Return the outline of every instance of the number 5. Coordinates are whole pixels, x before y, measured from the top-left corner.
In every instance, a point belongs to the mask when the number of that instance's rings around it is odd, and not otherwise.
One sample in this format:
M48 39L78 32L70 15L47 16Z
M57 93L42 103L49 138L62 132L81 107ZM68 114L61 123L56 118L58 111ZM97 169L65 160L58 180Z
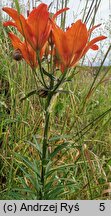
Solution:
M99 209L100 211L104 211L105 209L105 203L100 203Z

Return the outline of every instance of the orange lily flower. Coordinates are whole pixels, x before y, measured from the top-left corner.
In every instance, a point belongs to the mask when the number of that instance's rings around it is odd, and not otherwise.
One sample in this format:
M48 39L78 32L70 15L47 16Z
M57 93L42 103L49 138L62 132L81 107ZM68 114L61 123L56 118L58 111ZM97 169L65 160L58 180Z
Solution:
M15 9L6 7L3 8L3 12L4 10L14 21L15 22L9 21L4 23L4 26L13 26L17 28L18 30L28 42L32 47L35 51L40 51L45 44L48 39L50 32L51 28L51 24L49 18L48 6L46 4L42 3L41 3L38 7L32 10L27 19L22 15L18 13Z
M36 53L30 45L30 44L26 42L22 42L17 36L10 32L9 35L8 33L10 39L11 39L12 44L15 50L20 50L21 53L24 59L31 67L32 68L38 67L37 66L37 64Z
M95 43L106 38L105 36L99 36L89 41L89 38L91 33L95 28L99 26L95 26L90 30L88 31L86 27L86 25L84 22L83 24L81 20L78 20L70 27L65 32L61 29L53 22L52 21L53 28L52 32L53 32L55 46L56 54L56 61L60 66L63 73L65 69L66 69L76 65L79 60L84 56L89 49L98 50L99 47Z

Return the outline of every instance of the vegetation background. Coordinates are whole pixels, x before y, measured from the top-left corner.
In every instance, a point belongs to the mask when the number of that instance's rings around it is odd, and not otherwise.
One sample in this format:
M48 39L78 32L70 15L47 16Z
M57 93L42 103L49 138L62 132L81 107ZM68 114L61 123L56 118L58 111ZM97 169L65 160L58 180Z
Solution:
M103 66L111 49L111 45L109 44L99 67L85 66L83 60L76 68L72 69L72 79L64 85L64 89L71 94L59 94L54 105L51 115L49 140L51 155L50 161L47 166L47 179L45 195L45 199L111 199L111 66ZM25 99L27 100L21 100L22 97L27 95L27 93L35 89L34 79L32 75L30 67L24 62L17 63L12 58L13 49L7 35L7 30L3 28L1 20L0 23L0 108L0 191L0 199L38 199L38 192L40 186L38 178L40 163L38 151L41 151L41 141L43 136L44 118L42 111L39 105L38 95L33 95ZM84 7L82 19L90 26L94 25L97 12L101 0L94 0L87 8L88 0L86 0ZM57 1L56 9L67 7L68 0ZM59 18L61 27L65 29L66 13Z

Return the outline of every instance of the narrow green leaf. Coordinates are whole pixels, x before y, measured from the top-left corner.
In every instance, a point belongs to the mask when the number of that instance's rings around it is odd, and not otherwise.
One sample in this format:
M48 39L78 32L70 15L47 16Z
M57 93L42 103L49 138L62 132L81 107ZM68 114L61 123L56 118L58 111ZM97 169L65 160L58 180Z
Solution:
M42 70L44 74L44 75L48 76L51 80L56 80L56 79L53 75L49 73L43 68L42 69Z
M21 98L20 100L21 102L31 96L35 94L37 94L38 90L36 89L34 90L33 90L26 94L26 96Z
M58 141L64 139L69 139L73 137L73 135L56 135L58 136L51 137L49 140L49 142Z
M65 142L67 143L64 143L56 147L52 153L50 155L50 159L51 159L57 155L59 151L60 151L64 148L66 148L69 144L69 142Z
M29 145L33 146L38 152L41 159L42 151L39 144L38 145L37 140L35 144L30 141L26 141L26 143L31 144Z
M51 200L59 198L60 196L64 191L64 185L57 185L57 188L56 186L54 190L54 188L50 191L48 195L48 199L53 199ZM47 193L46 196L47 198Z
M14 153L16 157L17 158L24 162L24 163L26 166L27 167L31 169L33 171L38 175L39 178L40 176L37 170L34 166L28 159L29 158L25 158L27 157L21 155L17 153Z

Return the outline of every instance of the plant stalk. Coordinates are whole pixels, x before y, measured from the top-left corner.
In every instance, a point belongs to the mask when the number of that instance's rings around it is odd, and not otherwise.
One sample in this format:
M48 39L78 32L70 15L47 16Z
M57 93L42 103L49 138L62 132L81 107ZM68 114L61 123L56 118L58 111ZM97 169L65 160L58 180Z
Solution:
M51 94L50 92L47 98L45 109L45 116L44 131L43 139L42 154L42 161L41 176L41 186L42 186L40 195L40 199L43 200L44 198L45 181L45 173L47 161L47 157L48 143L48 137L49 127L50 113L48 109L49 106L51 101L52 96L52 92Z

